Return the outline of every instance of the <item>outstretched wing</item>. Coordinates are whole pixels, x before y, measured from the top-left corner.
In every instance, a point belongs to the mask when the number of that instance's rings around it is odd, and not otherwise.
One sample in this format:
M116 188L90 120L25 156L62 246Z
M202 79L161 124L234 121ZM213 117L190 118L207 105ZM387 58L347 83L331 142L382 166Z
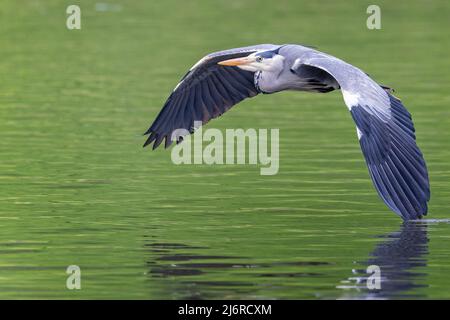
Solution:
M181 80L169 97L156 119L145 134L150 134L143 147L153 142L153 150L165 139L166 149L172 142L172 132L177 129L185 129L192 133L194 129L194 121L199 121L203 124L221 115L243 99L257 95L258 91L254 84L254 73L234 67L219 66L217 63L224 60L246 56L259 50L274 50L280 46L265 44L222 51L207 55L194 65Z
M430 198L430 192L427 168L422 154L415 141L415 131L410 113L405 108L400 100L390 94L359 69L336 58L325 54L311 52L296 62L319 68L327 72L335 78L341 87L345 103L349 109L356 124L359 141L374 185L380 196L388 206L405 220L420 218L427 213L427 203Z

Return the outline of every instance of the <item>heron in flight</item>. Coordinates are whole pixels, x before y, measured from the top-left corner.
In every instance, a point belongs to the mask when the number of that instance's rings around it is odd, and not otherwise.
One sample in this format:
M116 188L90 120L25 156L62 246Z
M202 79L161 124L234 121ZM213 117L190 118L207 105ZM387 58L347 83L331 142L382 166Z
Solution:
M153 143L153 150L164 140L166 149L175 140L179 143L183 137L171 135L177 129L185 129L192 133L195 129L193 121L200 121L204 124L210 120L219 116L244 99L253 97L260 93L268 94L286 90L294 90L324 93L340 89L346 104L356 125L357 136L373 183L379 195L389 208L405 220L419 219L427 213L427 203L430 198L430 192L427 168L422 154L415 141L415 131L410 114L399 99L392 95L390 88L380 85L360 69L337 58L309 47L298 45L282 45L262 44L217 52L207 55L195 64L180 81L171 94L154 122L145 133L150 135L143 146Z

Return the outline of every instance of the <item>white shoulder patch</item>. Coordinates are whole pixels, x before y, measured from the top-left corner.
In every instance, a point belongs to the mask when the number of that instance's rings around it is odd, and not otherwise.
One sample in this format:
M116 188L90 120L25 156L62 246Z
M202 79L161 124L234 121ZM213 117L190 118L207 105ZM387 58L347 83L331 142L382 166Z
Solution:
M360 140L363 134L359 129L357 126L356 128L358 139L359 140Z
M350 111L353 106L356 106L360 104L360 95L355 93L350 92L345 90L342 90L342 92L345 103Z
M296 69L301 65L301 61L300 58L297 58L294 62L292 66L291 65L291 69L295 70Z

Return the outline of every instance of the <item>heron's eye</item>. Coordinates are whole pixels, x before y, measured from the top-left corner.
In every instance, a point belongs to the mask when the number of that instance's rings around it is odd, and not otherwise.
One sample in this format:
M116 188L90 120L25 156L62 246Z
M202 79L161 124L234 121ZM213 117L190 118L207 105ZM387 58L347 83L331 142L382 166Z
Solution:
M257 56L256 59L257 62L262 62L263 58L261 56Z

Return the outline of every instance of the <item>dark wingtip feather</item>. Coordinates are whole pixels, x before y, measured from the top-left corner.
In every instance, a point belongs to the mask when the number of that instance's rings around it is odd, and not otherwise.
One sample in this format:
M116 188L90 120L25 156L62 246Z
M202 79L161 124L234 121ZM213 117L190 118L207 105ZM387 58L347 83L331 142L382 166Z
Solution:
M143 133L144 136L150 134L152 131L152 127L150 127L144 132L146 133Z
M143 145L143 149L144 148L150 144L151 144L152 140L151 142L149 138L148 138Z
M154 143L152 147L152 150L154 150L160 145L164 138L164 136L158 135L158 137L157 135Z
M151 131L146 134L150 133L151 132L151 134L150 135L147 139L143 145L143 147L145 147L150 144L156 139L157 135L155 132L152 132Z

